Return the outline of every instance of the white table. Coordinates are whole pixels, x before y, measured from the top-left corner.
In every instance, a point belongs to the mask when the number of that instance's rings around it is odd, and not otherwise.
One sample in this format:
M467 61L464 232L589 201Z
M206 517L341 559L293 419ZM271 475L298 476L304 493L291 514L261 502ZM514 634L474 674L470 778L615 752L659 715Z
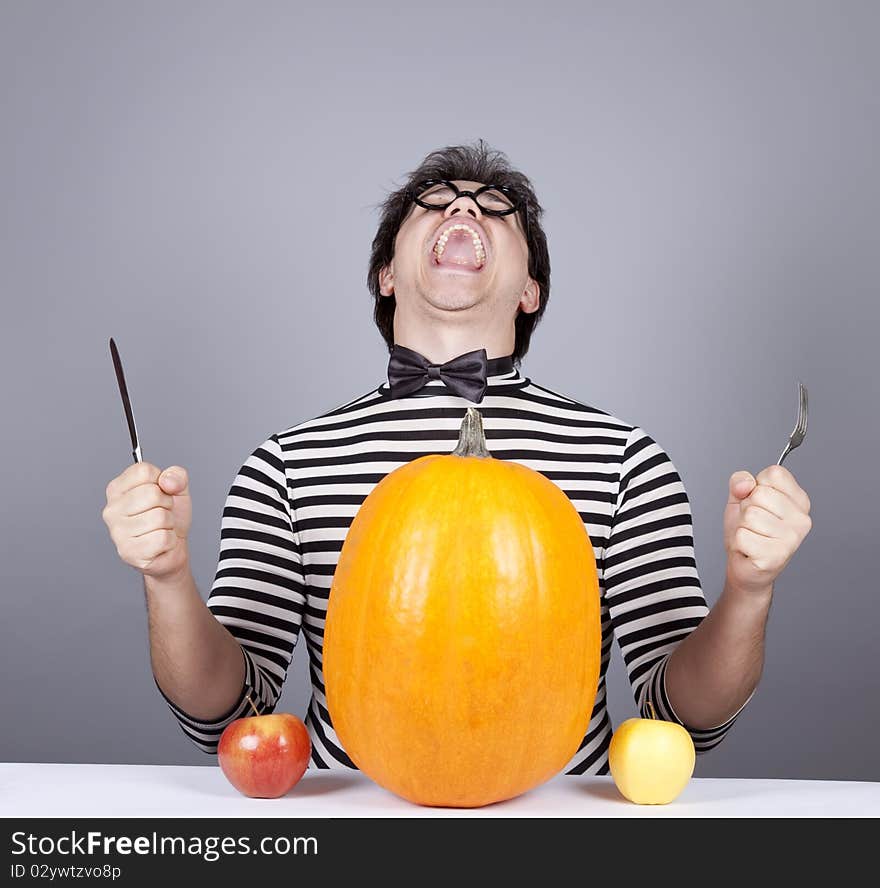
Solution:
M281 799L250 799L238 793L227 781L218 766L180 766L35 763L0 763L0 818L39 817L379 817L623 817L880 816L880 782L694 778L676 800L665 806L636 806L620 796L610 777L582 777L561 775L518 798L479 809L429 808L410 804L368 780L361 772L308 770L298 785Z

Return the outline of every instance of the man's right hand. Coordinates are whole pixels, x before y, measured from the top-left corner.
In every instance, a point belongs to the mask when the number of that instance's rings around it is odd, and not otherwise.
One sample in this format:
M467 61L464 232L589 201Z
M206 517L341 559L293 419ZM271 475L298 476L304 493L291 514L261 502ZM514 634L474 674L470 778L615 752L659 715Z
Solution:
M163 471L148 462L139 462L131 465L109 483L106 489L107 503L101 514L121 559L144 575L159 579L166 579L182 574L189 569L187 538L192 518L187 471L181 467L173 466Z

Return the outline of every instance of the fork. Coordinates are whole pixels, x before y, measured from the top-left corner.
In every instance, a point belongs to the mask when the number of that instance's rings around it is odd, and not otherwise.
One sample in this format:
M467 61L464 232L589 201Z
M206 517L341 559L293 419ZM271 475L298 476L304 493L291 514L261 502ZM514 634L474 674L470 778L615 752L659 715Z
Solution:
M799 402L797 418L795 426L783 451L776 465L781 465L790 452L801 444L805 437L807 429L808 409L808 395L806 387L800 382L798 382L799 396Z

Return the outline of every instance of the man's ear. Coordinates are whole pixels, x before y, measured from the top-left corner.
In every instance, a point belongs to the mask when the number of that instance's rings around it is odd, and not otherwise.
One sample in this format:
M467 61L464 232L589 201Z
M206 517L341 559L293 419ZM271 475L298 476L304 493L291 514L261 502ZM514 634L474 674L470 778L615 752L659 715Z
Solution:
M389 296L393 295L393 273L390 264L385 266L380 270L378 275L380 287L380 294L383 296Z
M519 304L520 309L525 313L534 313L540 306L540 285L530 277L524 292Z

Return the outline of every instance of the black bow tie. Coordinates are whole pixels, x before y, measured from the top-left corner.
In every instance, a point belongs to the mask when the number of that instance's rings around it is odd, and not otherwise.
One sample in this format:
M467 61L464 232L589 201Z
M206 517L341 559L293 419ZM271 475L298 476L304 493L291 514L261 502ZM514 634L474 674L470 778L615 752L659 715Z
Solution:
M406 397L420 390L432 379L440 379L451 391L476 403L482 402L487 386L487 377L513 368L512 357L488 360L486 349L480 349L463 354L442 364L432 364L423 356L414 350L395 344L392 350L388 366L388 378L391 396L395 398Z

